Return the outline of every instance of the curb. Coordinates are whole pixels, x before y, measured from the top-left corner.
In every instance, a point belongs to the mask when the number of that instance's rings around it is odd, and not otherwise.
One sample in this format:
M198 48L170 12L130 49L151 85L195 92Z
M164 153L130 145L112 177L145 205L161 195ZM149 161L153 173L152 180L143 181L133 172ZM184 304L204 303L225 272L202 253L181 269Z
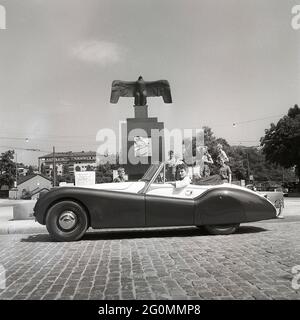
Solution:
M3 223L0 224L0 235L11 234L25 234L44 233L48 233L46 227L34 221L30 220L21 220L17 221L10 221Z

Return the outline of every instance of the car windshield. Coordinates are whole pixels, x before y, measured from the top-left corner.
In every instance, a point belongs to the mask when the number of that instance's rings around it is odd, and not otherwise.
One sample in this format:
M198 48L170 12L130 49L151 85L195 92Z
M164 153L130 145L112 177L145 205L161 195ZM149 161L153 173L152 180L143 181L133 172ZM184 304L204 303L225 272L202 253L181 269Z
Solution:
M158 169L160 165L161 164L152 164L148 169L140 181L144 181L149 182L155 173Z

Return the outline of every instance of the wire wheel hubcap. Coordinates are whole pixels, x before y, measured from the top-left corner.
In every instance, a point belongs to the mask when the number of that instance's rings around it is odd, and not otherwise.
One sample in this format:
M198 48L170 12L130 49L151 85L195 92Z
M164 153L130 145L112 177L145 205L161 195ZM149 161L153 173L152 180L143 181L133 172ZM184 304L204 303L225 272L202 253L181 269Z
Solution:
M62 212L58 220L58 224L59 226L62 230L66 230L68 231L74 228L77 222L77 218L75 213L72 211L69 210L67 211Z

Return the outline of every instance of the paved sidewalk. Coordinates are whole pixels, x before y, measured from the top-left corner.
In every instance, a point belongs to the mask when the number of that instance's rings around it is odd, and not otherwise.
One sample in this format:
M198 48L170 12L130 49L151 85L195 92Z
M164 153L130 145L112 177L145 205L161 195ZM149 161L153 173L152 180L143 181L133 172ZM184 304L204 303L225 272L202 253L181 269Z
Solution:
M0 299L100 299L222 299L247 299L251 300L300 299L300 291L292 286L296 276L292 271L300 265L300 216L242 225L237 233L227 236L214 236L208 235L197 228L174 228L127 230L107 230L87 233L82 240L75 242L54 242L48 234L26 235L0 235L0 264L5 272L5 286L0 292Z
M237 233L227 236L211 236L196 228L125 229L105 230L87 232L81 241L73 242L56 242L46 233L46 229L32 220L18 221L10 221L12 212L2 210L0 222L1 228L7 228L6 233L25 233L0 235L0 266L5 272L5 288L0 290L0 299L162 299L296 299L300 300L300 290L296 290L292 284L296 276L293 270L300 265L300 199L286 199L285 219L276 219L245 224L241 226Z

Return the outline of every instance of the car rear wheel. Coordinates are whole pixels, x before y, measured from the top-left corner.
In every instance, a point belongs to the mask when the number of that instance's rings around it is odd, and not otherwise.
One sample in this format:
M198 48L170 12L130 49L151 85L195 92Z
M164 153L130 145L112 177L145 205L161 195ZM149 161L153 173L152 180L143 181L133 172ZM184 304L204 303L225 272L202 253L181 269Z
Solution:
M234 233L238 228L240 224L227 224L225 225L206 225L205 228L210 234L219 235L226 235Z
M50 207L47 214L46 219L46 226L48 231L53 238L58 241L72 241L79 240L83 236L86 231L88 227L88 220L87 213L81 205L73 201L69 201L65 200L57 203Z

